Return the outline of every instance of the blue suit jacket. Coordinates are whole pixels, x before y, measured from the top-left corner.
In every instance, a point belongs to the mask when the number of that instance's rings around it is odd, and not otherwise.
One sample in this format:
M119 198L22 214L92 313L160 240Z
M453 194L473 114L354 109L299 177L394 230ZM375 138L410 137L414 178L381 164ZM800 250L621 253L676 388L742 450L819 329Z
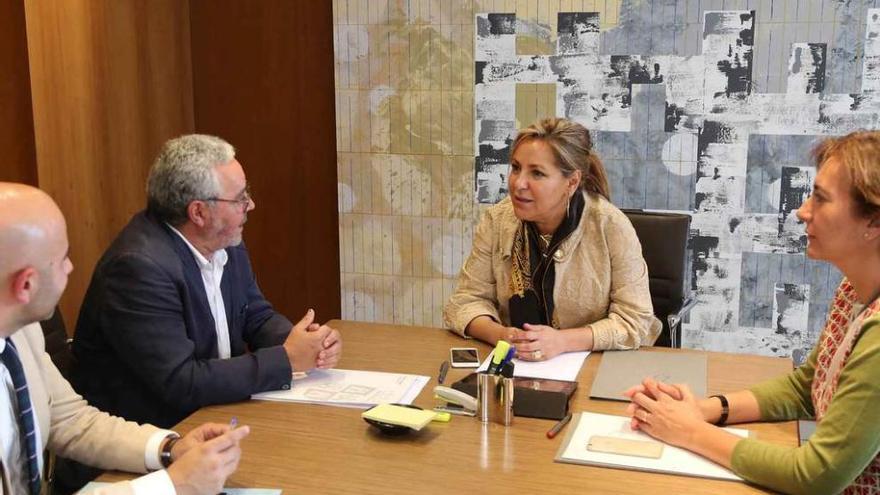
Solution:
M165 224L145 211L135 215L98 262L80 312L73 347L76 360L72 375L73 385L91 404L104 411L135 421L167 428L177 423L202 406L244 400L254 393L290 387L291 368L285 351L281 345L293 326L288 319L274 311L257 286L244 245L227 248L228 259L221 282L221 290L227 314L232 358L219 360L215 328L199 268L192 253L182 239Z

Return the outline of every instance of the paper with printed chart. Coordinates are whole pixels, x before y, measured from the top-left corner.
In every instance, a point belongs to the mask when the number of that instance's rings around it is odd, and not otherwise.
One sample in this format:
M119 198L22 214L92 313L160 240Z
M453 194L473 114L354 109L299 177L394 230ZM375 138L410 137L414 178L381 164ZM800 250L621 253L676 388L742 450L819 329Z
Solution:
M411 404L429 380L429 376L368 371L333 369L327 370L311 370L305 377L292 379L290 390L282 390L253 394L251 399L308 403L365 409L381 403Z

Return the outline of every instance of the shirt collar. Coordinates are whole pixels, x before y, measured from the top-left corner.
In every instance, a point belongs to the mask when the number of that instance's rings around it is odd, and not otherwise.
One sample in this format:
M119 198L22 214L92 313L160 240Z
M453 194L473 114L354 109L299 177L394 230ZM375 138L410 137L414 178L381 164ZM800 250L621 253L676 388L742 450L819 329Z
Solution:
M169 228L183 240L196 259L197 263L202 269L212 267L215 263L219 263L220 266L225 266L228 260L228 255L225 249L218 250L211 254L213 260L208 260L204 255L195 248L183 234L174 227L166 223Z
M5 348L7 344L7 339L5 338L0 338L0 354L2 354L5 350Z

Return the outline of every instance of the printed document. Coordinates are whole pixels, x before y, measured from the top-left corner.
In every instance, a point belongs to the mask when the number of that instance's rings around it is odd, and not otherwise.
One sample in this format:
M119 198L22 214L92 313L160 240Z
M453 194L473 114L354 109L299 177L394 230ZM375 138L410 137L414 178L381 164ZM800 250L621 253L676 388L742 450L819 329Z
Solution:
M426 376L368 371L334 369L309 371L305 377L292 380L291 389L252 394L251 399L311 403L357 408L367 408L378 404L389 403L411 404L430 379Z
M657 459L627 455L591 451L587 449L590 438L595 435L621 438L662 444L643 432L630 430L630 417L583 412L576 415L572 420L572 425L556 456L556 462L594 465L625 469L676 474L717 479L742 481L742 479L729 470L703 457L680 448L665 443L661 457ZM746 429L724 428L728 432L745 438L750 434Z
M519 377L538 378L567 381L577 381L578 375L585 360L590 353L588 350L581 352L570 352L561 354L551 359L543 361L526 361L514 358L512 361L515 365L514 372L514 376ZM477 372L485 371L488 367L489 363L492 358L491 352L489 357L482 363Z

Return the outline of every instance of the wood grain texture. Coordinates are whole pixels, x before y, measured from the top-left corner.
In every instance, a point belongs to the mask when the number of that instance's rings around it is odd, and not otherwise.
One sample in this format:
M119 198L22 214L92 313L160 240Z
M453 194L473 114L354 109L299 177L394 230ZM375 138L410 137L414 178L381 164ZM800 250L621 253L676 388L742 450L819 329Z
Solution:
M360 410L324 406L255 401L203 408L175 428L182 433L206 421L228 423L231 417L251 427L251 434L243 443L243 456L239 469L226 484L231 487L278 487L286 493L371 493L382 494L483 492L490 481L496 486L492 493L606 493L644 495L648 488L650 493L727 494L765 493L760 489L741 483L555 463L553 459L566 432L549 441L544 435L555 421L516 417L510 428L494 424L483 425L475 418L455 416L450 423L433 423L417 434L393 438L380 436L360 418ZM448 348L462 345L462 340L446 330L342 321L331 322L342 332L346 349L339 368L422 374L432 378L414 403L426 408L434 406L433 392L440 363L448 357ZM792 370L789 359L708 353L708 393L726 393ZM589 391L603 353L592 353L579 375L580 386L572 399L571 410L623 415L625 404L621 402L589 400ZM761 439L788 446L798 445L795 422L744 425ZM464 377L470 371L450 368L446 384ZM471 340L484 357L490 350L489 346ZM703 352L656 348L660 352ZM120 479L118 473L104 479Z
M295 321L310 307L315 308L318 321L340 316L339 248L334 106L332 5L330 1L245 0L191 0L193 77L196 131L220 136L234 145L252 187L257 207L250 215L244 235L261 289L279 311Z
M145 179L151 163L164 140L193 130L189 18L188 2L177 0L138 1L134 0L71 0L59 1L25 0L39 185L56 199L67 219L72 259L76 267L60 305L71 329L96 260L131 216L145 205Z
M33 115L31 107L31 93L24 5L23 0L5 0L0 3L0 79L0 148L5 152L0 171L0 181L20 182L33 185L37 184L36 152L35 148Z

